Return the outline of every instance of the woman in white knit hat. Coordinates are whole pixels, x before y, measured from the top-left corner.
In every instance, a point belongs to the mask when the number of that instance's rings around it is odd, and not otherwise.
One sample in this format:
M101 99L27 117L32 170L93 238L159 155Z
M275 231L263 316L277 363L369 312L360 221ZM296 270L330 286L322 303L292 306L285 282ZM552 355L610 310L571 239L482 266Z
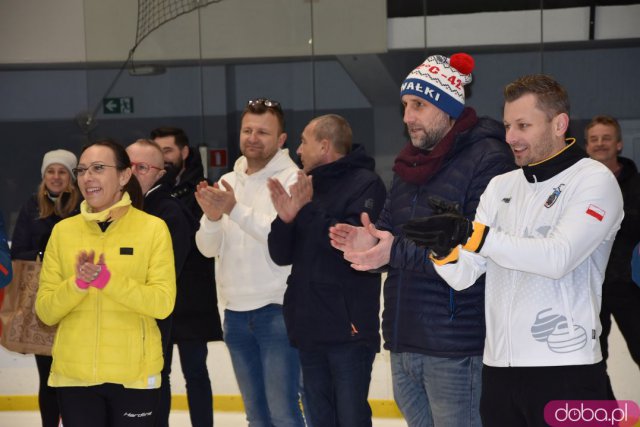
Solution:
M44 155L41 170L42 180L38 187L37 192L30 197L22 207L12 236L11 253L12 259L35 260L38 255L42 256L54 225L61 220L78 212L81 195L76 185L72 170L77 164L77 158L72 152L61 149L48 152ZM57 401L56 389L48 386L47 382L52 362L52 357L48 355L41 355L35 354L35 358L38 369L40 382L39 393L39 404L43 427L55 427L59 425L60 414Z

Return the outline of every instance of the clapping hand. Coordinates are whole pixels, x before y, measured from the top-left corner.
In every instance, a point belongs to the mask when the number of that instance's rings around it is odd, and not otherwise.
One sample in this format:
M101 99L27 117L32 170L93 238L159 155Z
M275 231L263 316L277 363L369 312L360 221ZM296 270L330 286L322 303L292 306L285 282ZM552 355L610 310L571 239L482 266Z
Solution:
M289 187L289 193L287 193L282 184L277 179L269 178L267 184L270 194L272 202L281 220L286 223L291 223L295 218L300 209L312 200L313 195L312 176L308 176L302 171L298 171L297 181Z
M353 225L340 223L330 227L329 234L331 241L331 245L344 253L344 258L351 263L351 267L359 271L374 270L389 263L391 247L394 237L390 232L386 231L378 230L371 221L367 213L361 213L362 228Z
M222 190L218 182L210 187L206 181L202 181L196 186L195 198L207 218L212 221L218 221L224 213L228 215L236 204L236 200L234 191L230 184L224 180L219 180L220 184L225 188Z
M79 252L76 258L76 283L79 288L86 289L91 286L101 289L107 284L110 278L110 273L105 264L104 254L100 255L97 263L94 263L95 259L95 252L92 250L88 252L83 250Z

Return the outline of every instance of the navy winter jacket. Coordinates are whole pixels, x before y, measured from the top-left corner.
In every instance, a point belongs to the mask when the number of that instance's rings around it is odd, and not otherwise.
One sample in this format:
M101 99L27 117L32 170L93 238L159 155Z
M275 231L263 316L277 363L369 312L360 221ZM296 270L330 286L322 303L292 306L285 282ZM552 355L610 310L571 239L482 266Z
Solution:
M53 228L62 218L54 214L44 218L40 218L37 199L34 193L21 208L13 233L11 247L11 258L14 260L36 260L38 255L43 256L47 244Z
M268 241L270 256L280 266L293 264L284 298L283 311L289 339L294 346L302 350L311 351L328 346L358 341L364 342L378 352L380 347L379 324L381 274L354 271L341 252L330 246L329 227L337 223L360 225L360 213L367 212L374 222L383 206L386 195L384 183L374 171L374 160L366 155L363 147L355 146L353 151L339 160L313 169L310 173L313 178L313 200L301 209L292 223L286 224L277 217L272 223Z
M411 218L430 216L434 214L427 198L434 196L442 200L458 203L463 215L473 220L481 196L492 177L515 169L512 153L505 141L504 127L497 121L481 117L474 125L456 135L453 144L436 173L425 183L419 185L406 183L396 174L380 217L376 224L377 228L390 231L395 237L391 251L384 291L383 334L386 348L394 352L409 352L441 357L464 357L482 354L485 334L484 305L484 274L475 285L463 291L455 291L437 274L428 258L428 251L403 238L401 228ZM470 115L475 119L475 112L467 107L459 120ZM453 132L460 130L454 126Z
M189 236L190 248L180 275L177 281L177 292L171 334L173 342L198 341L217 341L222 339L222 329L220 316L218 310L214 268L214 261L203 256L197 248L193 236ZM195 199L195 190L198 183L205 179L199 150L195 147L189 147L189 154L185 162L185 169L178 184L174 185L175 171L171 171L162 178L163 183L172 182L171 195L181 202L197 221L202 217L202 211Z

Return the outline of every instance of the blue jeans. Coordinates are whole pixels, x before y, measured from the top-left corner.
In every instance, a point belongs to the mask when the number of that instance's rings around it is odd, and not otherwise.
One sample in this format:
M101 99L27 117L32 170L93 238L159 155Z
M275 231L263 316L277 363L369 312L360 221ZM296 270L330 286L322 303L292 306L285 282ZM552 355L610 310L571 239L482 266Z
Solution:
M304 422L299 403L300 365L297 351L290 346L286 331L281 305L271 304L255 310L240 312L225 310L223 330L225 342L229 350L234 371L242 397L249 427L304 427Z
M371 410L367 400L375 351L361 343L351 343L343 345L336 345L322 350L312 351L300 351L300 359L304 381L304 389L307 405L305 411L312 423L317 426L328 427L372 427Z
M481 427L479 410L482 369L482 356L455 358L436 357L413 353L392 353L391 360L394 398L410 427Z

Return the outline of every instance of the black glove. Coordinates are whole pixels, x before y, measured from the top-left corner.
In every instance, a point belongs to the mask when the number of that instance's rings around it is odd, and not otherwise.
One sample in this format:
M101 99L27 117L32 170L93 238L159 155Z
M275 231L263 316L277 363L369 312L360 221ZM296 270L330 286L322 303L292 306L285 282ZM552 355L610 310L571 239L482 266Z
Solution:
M403 230L406 237L414 242L419 246L429 247L436 257L445 257L458 245L466 243L473 232L473 226L472 222L460 214L454 213L443 213L445 214L435 215L430 217L418 218L409 221L403 226Z
M429 196L427 200L429 206L432 210L432 215L438 215L447 213L460 214L461 212L459 203L450 201L436 196Z

